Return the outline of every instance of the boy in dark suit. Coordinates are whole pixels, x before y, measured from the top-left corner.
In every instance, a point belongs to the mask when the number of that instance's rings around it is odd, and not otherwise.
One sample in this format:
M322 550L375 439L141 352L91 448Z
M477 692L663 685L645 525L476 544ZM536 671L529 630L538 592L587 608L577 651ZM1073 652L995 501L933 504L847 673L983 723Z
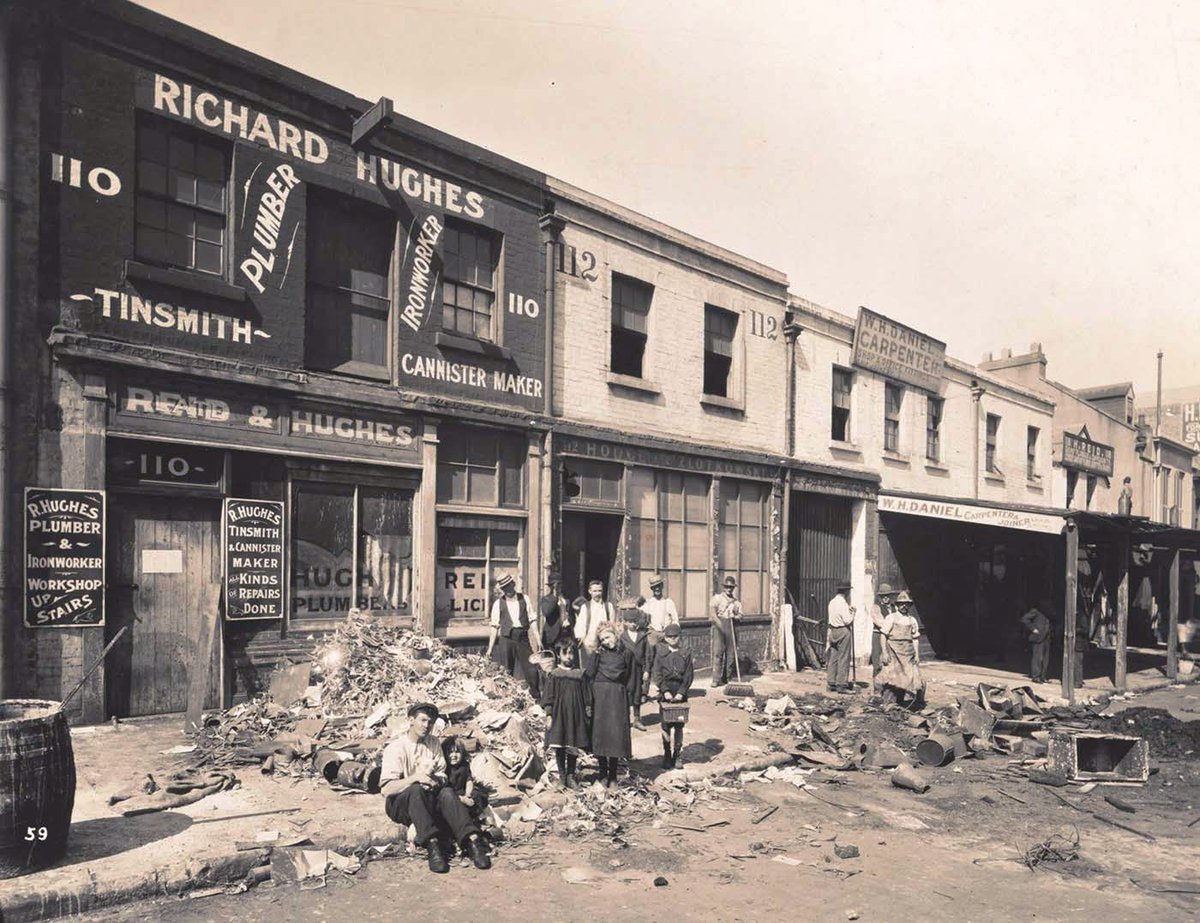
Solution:
M681 628L676 622L666 627L663 640L655 651L653 672L649 689L650 697L657 698L660 704L685 704L694 678L694 668L692 656L680 648ZM669 769L678 767L682 743L684 722L664 721L661 728L664 755L662 768Z

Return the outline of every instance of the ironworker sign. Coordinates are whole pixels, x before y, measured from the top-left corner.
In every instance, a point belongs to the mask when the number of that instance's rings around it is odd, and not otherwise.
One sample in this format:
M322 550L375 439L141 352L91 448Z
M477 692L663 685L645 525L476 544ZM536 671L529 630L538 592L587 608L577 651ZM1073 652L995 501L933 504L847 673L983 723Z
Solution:
M24 570L24 618L26 627L66 627L99 626L104 624L105 545L105 493L101 490L70 490L26 487L24 500L25 523Z
M880 493L878 500L878 511L882 513L893 513L919 516L971 524L984 525L1050 534L1061 534L1064 523L1062 516L1027 511L988 507L945 501L902 497Z
M1078 435L1063 431L1061 466L1089 473L1111 478L1114 472L1114 450L1111 446L1092 441L1085 425Z
M283 529L284 504L277 501L226 498L224 505L226 618L230 620L263 619L281 619L284 614L284 552Z
M854 366L927 391L936 391L943 374L946 344L864 307L860 306L855 333L852 360Z

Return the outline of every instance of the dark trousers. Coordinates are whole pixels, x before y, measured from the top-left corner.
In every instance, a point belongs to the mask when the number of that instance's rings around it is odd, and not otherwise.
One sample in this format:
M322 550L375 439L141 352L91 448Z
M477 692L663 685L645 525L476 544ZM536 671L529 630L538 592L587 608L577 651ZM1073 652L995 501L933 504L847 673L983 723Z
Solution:
M852 629L847 626L831 626L828 633L829 643L829 653L827 665L827 685L831 687L845 686L849 684L850 663L851 659Z
M724 685L731 679L734 670L731 634L732 630L729 620L722 620L721 624L713 623L711 630L712 664L712 685Z
M874 678L882 671L882 632L877 628L872 631L871 654L872 674Z
M1077 640L1074 652L1074 686L1077 688L1084 686L1084 662L1086 650L1086 645L1081 647Z
M1044 683L1047 679L1047 674L1050 658L1051 640L1048 636L1044 639L1031 642L1032 651L1030 676L1035 681Z
M524 679L531 690L537 691L539 684L535 670L528 661L532 652L527 631L523 631L513 637L501 635L497 639L492 658L514 677Z
M448 829L455 843L460 844L470 835L479 833L478 828L471 817L468 809L448 785L434 791L415 784L398 793L388 796L385 802L386 813L394 822L403 826L415 825L418 845L425 845L442 829Z

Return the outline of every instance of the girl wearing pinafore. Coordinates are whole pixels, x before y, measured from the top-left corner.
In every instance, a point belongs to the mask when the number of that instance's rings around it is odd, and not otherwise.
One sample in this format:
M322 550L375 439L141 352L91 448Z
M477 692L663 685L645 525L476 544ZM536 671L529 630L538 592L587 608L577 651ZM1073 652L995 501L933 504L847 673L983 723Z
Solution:
M600 780L606 788L615 783L621 759L631 759L632 753L630 710L636 669L632 653L619 643L619 628L613 622L606 622L598 629L599 645L586 670L586 676L591 683L593 700L592 751L600 761Z
M574 645L565 640L558 650L558 664L544 677L542 705L551 718L545 737L545 746L554 753L561 786L575 789L578 752L589 750L591 746L589 716L593 703L591 684L585 679L584 671L575 665L576 654Z

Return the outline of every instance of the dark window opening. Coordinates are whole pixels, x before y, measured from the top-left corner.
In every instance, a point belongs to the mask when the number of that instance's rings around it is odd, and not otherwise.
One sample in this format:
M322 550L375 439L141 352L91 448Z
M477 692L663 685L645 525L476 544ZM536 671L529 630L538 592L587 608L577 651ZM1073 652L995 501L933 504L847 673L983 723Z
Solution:
M853 373L847 369L834 368L832 379L832 415L831 438L836 441L850 442L850 421L851 399L853 380Z
M903 386L885 382L884 446L885 451L898 454L900 449L900 420L903 397Z
M999 473L997 465L997 455L998 435L1001 419L998 415L987 414L986 419L985 466L986 472Z
M703 389L705 394L723 397L730 397L730 382L733 359L733 348L738 322L738 315L718 307L705 305L704 357L704 376Z
M648 315L653 294L653 287L646 283L614 273L612 277L612 323L610 368L613 373L642 378L648 327Z
M944 407L943 400L939 398L929 397L927 401L926 452L927 459L934 462L940 461L940 429Z
M444 241L443 313L442 329L452 333L487 341L495 341L495 299L497 268L499 263L500 241L492 231L465 223L447 220Z

